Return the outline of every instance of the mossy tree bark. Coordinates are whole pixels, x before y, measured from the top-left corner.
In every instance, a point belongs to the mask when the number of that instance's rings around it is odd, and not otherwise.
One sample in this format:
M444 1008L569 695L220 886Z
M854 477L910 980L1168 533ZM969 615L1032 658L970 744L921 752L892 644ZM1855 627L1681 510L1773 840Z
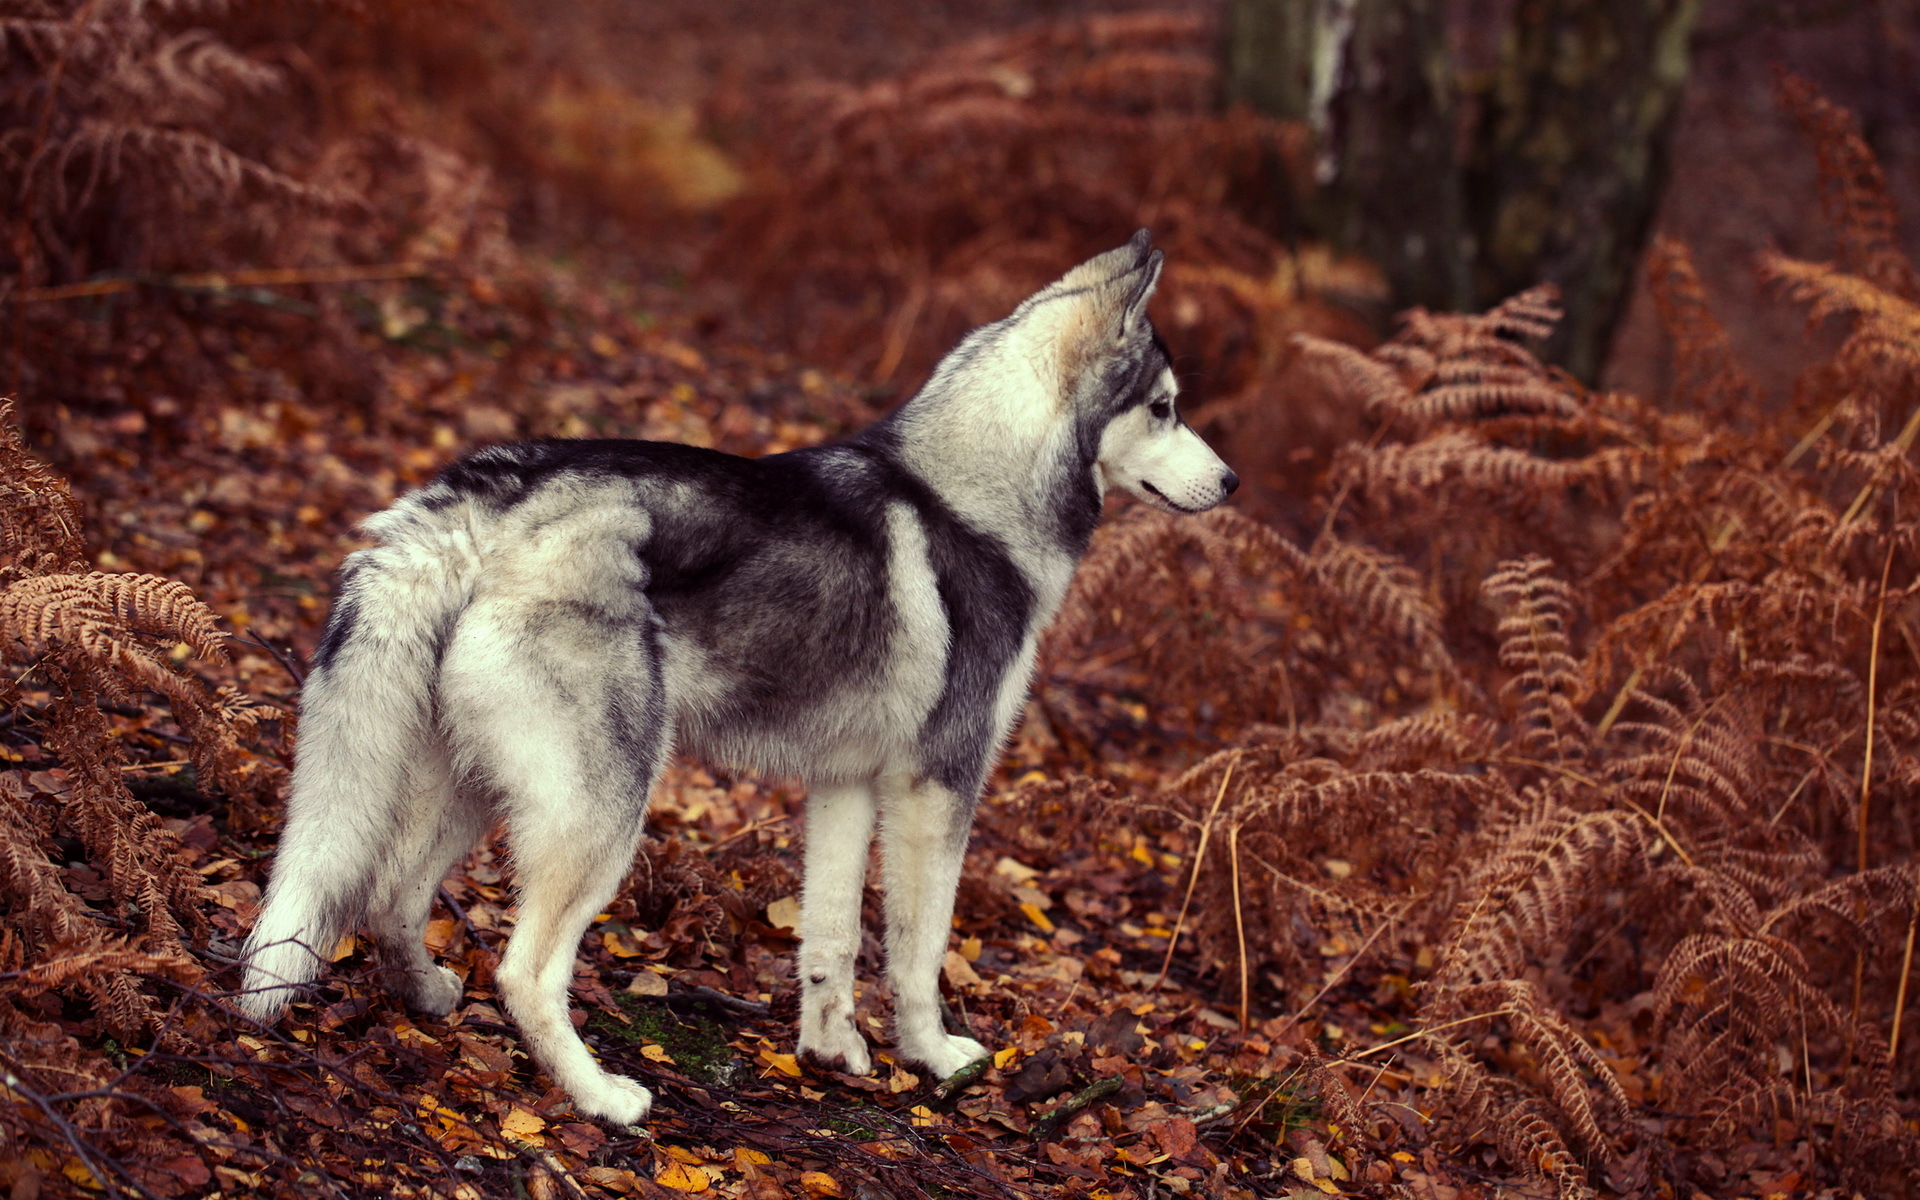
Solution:
M1561 286L1569 314L1548 353L1584 379L1597 377L1641 252L1664 180L1668 138L1685 78L1698 0L1518 0L1490 91L1471 106L1449 60L1444 0L1230 0L1224 61L1226 98L1281 118L1307 122L1317 139L1319 193L1296 206L1309 233L1371 258L1382 267L1399 303L1461 309L1485 306L1543 279ZM1470 106L1480 115L1471 129L1461 129L1461 114Z

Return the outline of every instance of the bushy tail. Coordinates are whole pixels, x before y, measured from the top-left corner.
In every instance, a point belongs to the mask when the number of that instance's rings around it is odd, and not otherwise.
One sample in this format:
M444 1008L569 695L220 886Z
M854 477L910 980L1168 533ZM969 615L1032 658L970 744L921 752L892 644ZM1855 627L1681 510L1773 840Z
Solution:
M340 573L332 612L304 688L297 755L286 820L261 912L248 941L241 1008L263 1023L278 1016L300 987L318 976L341 937L357 925L408 815L407 806L438 799L438 791L409 787L411 774L433 758L437 732L432 697L438 653L470 596L476 560L470 535L447 514L405 502L367 524L386 544L349 555Z

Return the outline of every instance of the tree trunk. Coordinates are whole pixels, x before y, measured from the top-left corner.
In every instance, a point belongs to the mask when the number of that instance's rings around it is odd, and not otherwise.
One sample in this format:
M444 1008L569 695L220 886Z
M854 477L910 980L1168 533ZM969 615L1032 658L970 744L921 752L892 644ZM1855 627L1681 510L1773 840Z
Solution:
M1332 100L1326 152L1331 162L1329 231L1336 244L1370 258L1383 269L1398 303L1456 310L1473 306L1461 176L1457 153L1455 90L1445 25L1446 0L1360 0L1342 61L1341 78Z
M1550 354L1583 380L1597 378L1646 240L1666 173L1669 136L1688 68L1688 43L1697 13L1698 0L1520 0L1482 128L1476 135L1466 191L1476 243L1475 292L1483 304L1546 278L1561 286L1568 315L1549 347Z
M1224 61L1225 95L1275 117L1305 121L1317 139L1319 193L1296 206L1306 232L1373 259L1388 277L1398 303L1458 309L1482 307L1544 279L1561 286L1569 315L1547 351L1579 377L1597 378L1640 256L1664 180L1668 137L1684 80L1698 0L1518 0L1495 85L1462 154L1459 91L1448 55L1445 0L1230 0Z

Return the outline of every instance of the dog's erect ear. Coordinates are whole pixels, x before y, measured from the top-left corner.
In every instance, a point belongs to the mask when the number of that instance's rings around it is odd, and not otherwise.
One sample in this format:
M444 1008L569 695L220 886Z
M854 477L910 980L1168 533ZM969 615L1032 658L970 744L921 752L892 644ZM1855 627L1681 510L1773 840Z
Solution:
M1087 289L1111 282L1139 270L1152 255L1150 230L1143 228L1136 232L1127 244L1096 256L1070 270L1046 291Z
M1146 328L1145 310L1159 280L1164 261L1163 252L1152 248L1150 231L1141 228L1128 243L1083 262L1023 303L1014 315L1036 336L1046 339L1067 380L1077 377L1088 365L1114 353L1121 346L1144 336Z
M1117 341L1126 341L1137 335L1143 327L1145 309L1157 285L1164 262L1164 253L1151 247L1151 232L1143 227L1125 245L1103 253L1075 267L1039 296L1078 294L1095 330L1102 329Z
M1156 248L1148 252L1141 264L1135 271L1119 280L1129 288L1127 299L1121 313L1120 332L1122 338L1128 338L1136 334L1144 325L1146 305L1154 293L1164 265L1164 253ZM1135 242L1143 242L1147 231L1143 230L1135 238Z

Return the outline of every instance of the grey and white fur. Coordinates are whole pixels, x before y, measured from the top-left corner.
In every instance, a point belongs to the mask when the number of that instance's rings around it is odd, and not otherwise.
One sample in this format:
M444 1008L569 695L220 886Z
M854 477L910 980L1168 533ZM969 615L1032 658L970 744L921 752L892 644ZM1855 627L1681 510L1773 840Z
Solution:
M422 938L438 883L496 822L503 823L517 878L519 917L496 977L500 994L536 1060L588 1115L630 1125L648 1114L651 1093L598 1065L570 1022L567 995L579 940L632 864L651 789L670 751L684 749L729 766L800 777L809 788L799 975L801 1054L857 1074L870 1071L869 1049L854 1019L854 970L869 846L879 825L895 1040L901 1057L944 1077L987 1053L979 1042L943 1031L937 985L975 801L1026 696L1037 640L1060 604L1113 485L1169 512L1196 513L1222 502L1238 480L1178 415L1167 352L1144 314L1163 266L1144 229L1125 246L1091 259L960 343L917 396L846 442L751 460L678 444L617 440L541 440L479 450L364 525L379 544L348 556L308 681L288 815L263 910L248 942L243 1009L268 1021L323 968L326 952L356 926L371 932L385 982L416 1009L444 1015L462 1000L462 980L430 959Z

